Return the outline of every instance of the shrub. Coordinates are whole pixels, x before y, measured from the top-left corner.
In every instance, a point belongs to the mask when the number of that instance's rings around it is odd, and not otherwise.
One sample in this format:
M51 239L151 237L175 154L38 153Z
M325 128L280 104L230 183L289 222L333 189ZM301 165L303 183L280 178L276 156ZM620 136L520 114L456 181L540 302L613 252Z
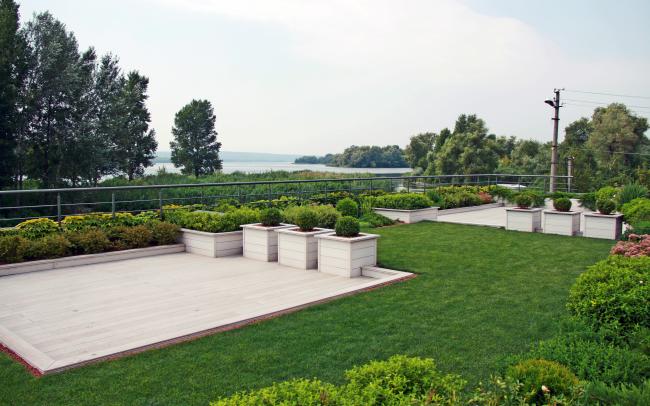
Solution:
M520 406L535 404L530 401L531 395L526 389L523 383L510 377L491 376L487 383L480 382L473 396L469 400L468 405L502 406L503 405ZM566 406L582 404L582 391L580 387L576 387L570 395L554 395L549 393L545 393L543 399L543 405L562 405Z
M28 247L29 241L22 237L17 235L0 236L0 263L11 263L22 262Z
M87 229L87 230L75 232L67 232L66 236L72 245L73 250L77 253L84 254L93 254L103 252L107 250L111 247L111 243L105 232L99 229Z
M246 206L250 208L258 209L267 208L271 207L272 208L282 209L293 206L299 205L300 201L297 197L293 197L281 196L280 198L269 200L260 200L252 202L247 203ZM217 211L229 211L232 209L224 210L223 208Z
M642 406L646 406L650 404L650 379L637 386L625 384L615 385L611 385L601 382L592 382L587 385L585 397L586 399L585 403L592 405L609 405Z
M641 221L631 225L631 227L624 231L622 239L626 240L630 238L628 237L633 234L638 235L643 235L650 234L650 221Z
M301 230L306 232L311 231L317 226L318 221L318 217L314 210L309 207L302 207L296 216L295 223Z
M529 359L508 368L506 376L523 384L523 389L527 395L525 399L528 402L532 402L538 404L545 404L545 397L561 395L572 396L575 392L578 386L579 382L576 376L566 367L556 362L542 359Z
M422 194L414 193L400 193L396 194L393 194L374 197L374 207L383 208L409 210L421 209L430 207L434 204L429 198Z
M596 196L595 192L591 192L582 194L579 200L579 202L581 206L590 210L596 210L597 207L597 203Z
M27 220L18 224L15 228L20 231L20 235L28 239L37 239L56 233L60 230L57 223L49 219L45 218L39 218Z
M598 210L601 214L608 215L615 211L616 205L616 203L611 199L605 199L603 200L599 200L596 202L596 206Z
M317 219L317 227L324 228L333 229L335 225L339 218L341 218L341 214L338 210L331 206L327 205L321 205L319 206L312 206L312 210L316 213Z
M309 199L310 201L318 205L336 205L338 201L347 198L354 198L354 194L346 191L337 191L333 192L323 193L312 195Z
M365 223L371 227L380 227L387 226L395 224L395 221L389 218L382 215L375 213L372 212L364 214L360 219L360 222Z
M478 194L478 196L482 203L483 204L489 204L493 202L493 197L489 193L480 191Z
M119 226L115 227L109 231L109 237L112 242L114 247L119 250L128 249L143 248L149 246L153 239L153 233L149 228L143 225L133 226L134 227Z
M488 187L487 191L490 195L494 197L498 197L506 200L511 198L513 194L513 190L507 187L495 185L493 185Z
M339 201L336 205L336 209L340 212L342 216L350 216L357 217L358 215L359 205L353 199L349 198L345 198Z
M359 221L355 218L351 216L345 216L338 220L335 226L335 232L337 236L346 237L353 237L358 235L360 231L360 226Z
M209 404L212 406L248 406L271 405L318 405L335 404L340 404L335 399L337 396L337 389L334 385L316 380L297 379L279 383L275 383L271 386L253 391L237 393L227 398L223 398Z
M625 204L621 207L621 211L623 214L626 221L631 224L635 224L644 221L650 221L650 199L646 198L637 198Z
M177 225L167 222L156 222L150 224L149 227L152 233L153 243L157 245L166 245L175 243L180 233L180 229Z
M246 208L242 207L222 214L223 213L196 211L191 211L185 208L169 210L165 210L165 220L184 228L195 230L215 233L236 231L240 229L242 224L247 224L259 222L259 211L254 209Z
M617 195L619 191L618 190L617 188L610 186L605 186L597 191L595 194L596 201L601 200L616 200Z
M266 227L273 227L277 226L281 223L282 219L282 214L280 210L276 208L272 207L273 208L267 208L260 211L260 220L262 225Z
M648 197L648 189L644 186L638 183L631 183L623 186L617 196L618 202L620 206L630 202L635 199Z
M570 211L572 204L571 200L569 198L561 197L553 200L553 205L556 211L566 212Z
M41 238L33 240L30 242L25 253L25 258L31 260L50 259L64 257L70 253L72 245L62 234L52 234Z
M576 282L571 288L567 308L588 323L598 328L603 326L625 334L633 330L638 326L650 327L650 288L648 284L650 277L650 257L636 257L632 258L615 255L592 266L584 273L579 276Z
M619 241L612 249L610 253L614 255L622 255L626 257L631 257L650 256L650 235L643 235L629 234L627 237L629 241Z
M533 203L533 197L526 193L520 193L516 195L514 199L517 206L517 207L526 209L530 207Z

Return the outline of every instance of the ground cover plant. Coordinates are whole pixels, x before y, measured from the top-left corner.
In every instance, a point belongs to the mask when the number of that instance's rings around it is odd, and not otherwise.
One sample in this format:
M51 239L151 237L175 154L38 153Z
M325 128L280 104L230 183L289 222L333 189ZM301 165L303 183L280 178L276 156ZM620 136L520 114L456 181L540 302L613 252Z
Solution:
M9 404L49 405L56 404L94 405L99 404L202 405L239 391L256 389L293 378L315 378L336 385L344 384L344 371L374 360L384 360L396 354L433 358L440 373L461 375L467 382L468 395L479 381L488 382L507 356L528 350L531 343L553 338L560 329L560 316L567 313L565 306L570 287L586 267L606 257L612 244L607 241L528 233L516 233L489 228L439 223L420 223L366 230L381 235L378 251L380 266L415 272L419 275L410 281L342 299L241 329L108 362L100 363L37 379L6 355L0 353L0 399Z

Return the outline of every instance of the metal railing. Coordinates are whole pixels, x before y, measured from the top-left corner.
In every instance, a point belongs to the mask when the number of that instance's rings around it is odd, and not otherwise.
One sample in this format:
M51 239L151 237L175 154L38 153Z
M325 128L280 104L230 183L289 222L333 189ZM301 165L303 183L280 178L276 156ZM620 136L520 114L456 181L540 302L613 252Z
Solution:
M68 214L103 213L136 212L148 210L163 210L163 206L170 204L215 204L225 199L242 203L264 200L269 201L284 196L302 201L310 199L317 195L330 194L337 192L359 193L379 190L388 191L425 191L432 187L455 185L503 185L517 190L530 189L548 191L550 176L544 175L474 174L470 175L402 176L384 176L357 178L345 178L209 183L70 188L15 190L0 191L0 225L10 225L23 220L42 217L60 220ZM557 191L571 191L571 176L556 176Z

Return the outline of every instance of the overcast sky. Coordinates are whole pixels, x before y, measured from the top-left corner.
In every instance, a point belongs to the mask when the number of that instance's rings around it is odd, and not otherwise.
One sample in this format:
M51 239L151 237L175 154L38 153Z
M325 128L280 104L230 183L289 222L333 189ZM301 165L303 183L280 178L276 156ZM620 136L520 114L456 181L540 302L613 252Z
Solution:
M217 127L224 150L308 154L339 152L351 144L406 145L411 134L451 127L460 113L474 113L485 119L492 133L549 141L552 133L551 108L542 103L557 86L568 89L650 97L650 1L646 0L456 0L91 0L20 0L23 21L30 19L33 13L48 10L74 32L82 48L93 45L100 54L111 52L119 56L124 70L138 70L150 78L149 107L161 150L169 149L174 113L195 97L211 100L217 116ZM650 98L622 98L569 92L563 97L579 101L562 108L562 128L582 115L590 115L594 102L624 101L646 117L650 116Z

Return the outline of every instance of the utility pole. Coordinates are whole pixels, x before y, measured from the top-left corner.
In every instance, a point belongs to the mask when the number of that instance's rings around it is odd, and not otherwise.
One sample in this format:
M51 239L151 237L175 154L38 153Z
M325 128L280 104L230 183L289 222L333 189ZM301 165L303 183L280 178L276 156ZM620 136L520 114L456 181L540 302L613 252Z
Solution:
M558 157L558 150L557 152L558 144L559 116L559 110L562 106L560 100L560 93L562 89L555 88L554 91L555 95L554 99L545 100L545 103L554 108L554 117L551 119L554 121L552 142L551 147L551 162L550 185L550 192L555 192L557 187L557 183L556 179L557 175Z

